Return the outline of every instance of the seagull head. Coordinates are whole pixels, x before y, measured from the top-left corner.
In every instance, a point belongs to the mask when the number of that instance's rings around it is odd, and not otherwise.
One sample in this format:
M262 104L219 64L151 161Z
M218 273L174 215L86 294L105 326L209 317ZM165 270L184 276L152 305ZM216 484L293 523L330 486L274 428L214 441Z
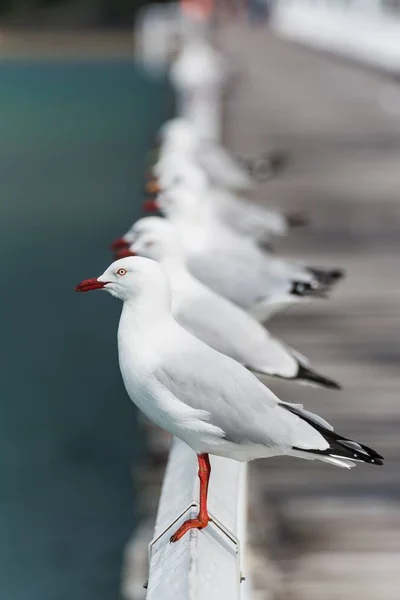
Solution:
M198 194L206 194L209 183L208 177L203 169L192 163L183 161L175 162L162 172L159 177L151 180L146 186L146 191L151 194L159 194L182 187ZM147 198L143 205L143 210L150 212L158 211L162 209L158 196Z
M196 192L187 186L182 184L173 187L160 194L157 198L157 204L161 212L169 219L186 219L191 220L195 219L203 214L206 203L206 199Z
M138 238L146 234L150 233L156 235L161 235L165 230L169 231L171 228L171 226L166 219L156 216L148 216L140 219L136 221L124 237L129 240L129 245L134 244Z
M113 296L125 302L133 299L141 292L145 289L154 287L151 282L157 283L160 279L165 280L166 277L161 268L155 261L147 258L132 256L117 260L110 265L99 278L88 279L83 281L76 286L75 291L80 292L86 292L94 290L104 290L108 292Z
M153 217L145 217L135 222L125 234L121 237L117 239L110 245L110 249L114 252L118 253L124 250L127 250L131 244L135 242L138 236L149 227L153 228L157 226L153 223L157 223L160 228L164 226L164 219L161 217L151 216Z
M156 225L154 228L148 227L142 234L138 236L135 242L130 246L129 250L133 256L140 256L150 258L158 262L166 260L170 260L178 261L182 259L182 249L178 240L174 227L169 223L165 221L165 227L160 228Z

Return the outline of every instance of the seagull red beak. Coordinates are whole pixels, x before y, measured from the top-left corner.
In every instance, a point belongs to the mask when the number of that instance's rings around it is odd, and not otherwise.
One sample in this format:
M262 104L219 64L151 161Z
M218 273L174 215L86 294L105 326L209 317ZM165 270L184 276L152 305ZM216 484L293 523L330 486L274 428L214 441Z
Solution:
M136 256L136 253L132 251L128 248L124 248L126 249L122 249L115 254L115 258L116 260L128 257L135 256Z
M94 278L92 279L88 279L83 281L76 286L75 291L78 292L86 292L98 289L103 289L107 282L98 281L98 279Z
M129 246L129 243L126 242L123 237L117 239L111 244L110 249L113 251L117 251L121 249L125 248Z
M154 212L158 211L160 207L159 206L158 202L154 199L148 199L144 202L143 206L143 210L147 211L148 212Z

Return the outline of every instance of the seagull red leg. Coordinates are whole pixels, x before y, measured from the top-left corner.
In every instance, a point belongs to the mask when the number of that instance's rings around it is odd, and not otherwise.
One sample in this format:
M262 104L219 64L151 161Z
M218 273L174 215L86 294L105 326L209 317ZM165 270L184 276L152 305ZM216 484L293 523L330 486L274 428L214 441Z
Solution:
M193 528L202 529L206 527L210 519L207 508L207 498L209 481L211 470L210 460L208 454L198 454L198 466L199 464L198 474L200 482L200 509L197 518L188 520L184 522L170 539L171 542L175 542L182 538L186 532Z

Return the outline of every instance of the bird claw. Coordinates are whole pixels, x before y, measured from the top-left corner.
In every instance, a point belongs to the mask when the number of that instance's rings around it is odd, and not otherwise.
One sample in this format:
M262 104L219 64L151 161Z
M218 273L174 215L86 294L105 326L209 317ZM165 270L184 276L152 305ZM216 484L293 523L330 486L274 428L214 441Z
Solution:
M174 543L178 541L191 529L201 529L205 528L208 524L209 518L203 520L197 518L195 519L190 519L184 522L178 529L170 538L170 543Z

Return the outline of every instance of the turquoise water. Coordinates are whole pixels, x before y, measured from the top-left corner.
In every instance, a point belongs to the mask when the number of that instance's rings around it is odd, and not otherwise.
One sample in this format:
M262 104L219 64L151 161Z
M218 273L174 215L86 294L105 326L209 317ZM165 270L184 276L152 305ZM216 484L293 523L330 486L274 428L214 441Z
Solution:
M134 409L123 390L118 369L115 338L120 305L106 294L74 295L74 285L85 278L99 275L110 262L108 246L140 213L147 148L156 128L171 111L170 94L164 82L149 82L143 73L128 61L86 64L28 64L8 62L0 64L0 242L2 261L1 317L0 488L0 597L9 600L112 600L117 598L122 548L136 523L131 474L131 464L140 461L142 446Z

